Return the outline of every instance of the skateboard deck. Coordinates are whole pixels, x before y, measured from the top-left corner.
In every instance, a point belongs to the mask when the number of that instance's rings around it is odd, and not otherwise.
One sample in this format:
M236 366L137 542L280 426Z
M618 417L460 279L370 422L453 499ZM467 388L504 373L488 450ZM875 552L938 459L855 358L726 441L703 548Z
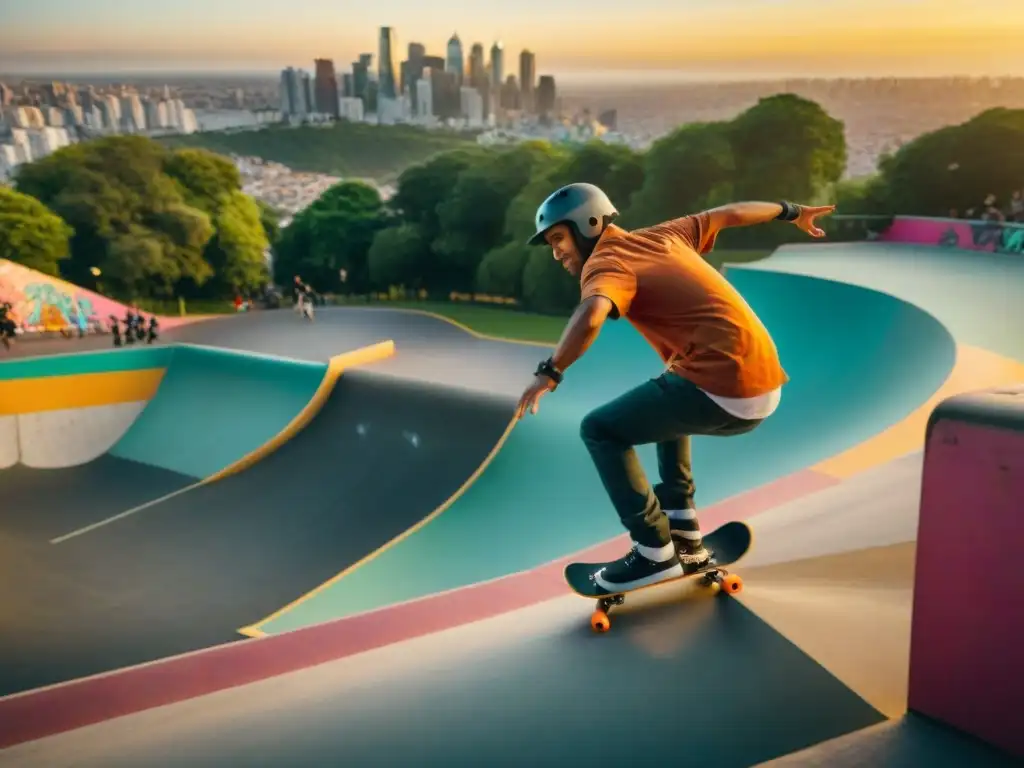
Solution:
M700 570L670 579L623 591L615 592L606 590L597 583L594 576L607 563L569 563L564 570L564 577L569 587L577 596L597 600L597 607L591 618L591 626L595 631L604 632L610 630L609 610L612 606L623 605L627 594L670 584L684 579L697 578L706 587L729 594L738 593L742 588L742 580L736 575L729 572L727 568L738 563L747 553L753 544L753 534L748 525L742 522L728 522L704 536L703 543L712 555L709 564Z

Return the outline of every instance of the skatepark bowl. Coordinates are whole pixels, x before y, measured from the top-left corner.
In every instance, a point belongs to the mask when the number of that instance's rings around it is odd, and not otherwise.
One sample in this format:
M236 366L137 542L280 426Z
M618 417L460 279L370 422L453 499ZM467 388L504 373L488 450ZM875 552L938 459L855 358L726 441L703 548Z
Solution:
M1024 542L1024 524L1009 506L1024 497L1024 399L1013 386L1024 381L1024 261L1020 257L888 243L797 245L726 273L771 330L790 378L777 414L749 436L693 440L702 528L742 519L754 530L753 548L735 568L745 585L737 595L713 596L687 582L638 594L611 612L611 632L595 635L588 624L593 603L571 595L561 576L567 561L612 559L629 546L578 435L584 413L662 370L656 356L628 324L611 322L537 414L514 424L515 401L547 347L489 338L429 313L381 308L327 308L310 325L288 308L171 326L155 347L56 354L45 343L0 366L0 766L503 766L624 765L634 758L726 766L992 766L1020 764L1024 681L1024 569L1012 565ZM944 559L962 545L984 554L994 587L966 591ZM657 472L651 445L638 450L648 474Z

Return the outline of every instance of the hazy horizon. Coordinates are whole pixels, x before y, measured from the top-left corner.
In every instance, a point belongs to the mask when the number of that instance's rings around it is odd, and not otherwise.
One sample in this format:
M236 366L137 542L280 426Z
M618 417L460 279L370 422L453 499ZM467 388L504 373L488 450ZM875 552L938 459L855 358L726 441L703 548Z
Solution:
M452 31L458 32L466 55L472 42L504 42L507 72L516 72L521 48L536 52L538 74L553 74L562 82L656 80L663 82L902 77L1011 77L1024 75L1024 1L988 0L982 8L966 0L717 0L713 5L693 0L633 0L625 13L617 0L567 0L555 7L547 0L520 0L514 6L482 8L472 0L452 0L444 10L409 0L376 0L372 7L341 8L332 0L216 0L179 0L171 5L142 0L131 6L117 0L35 0L12 5L0 30L0 71L16 76L67 75L274 75L287 65L311 69L313 58L333 58L340 72L363 51L376 54L378 27L389 23L394 31L396 61L404 58L407 42L423 42L431 54L442 55Z

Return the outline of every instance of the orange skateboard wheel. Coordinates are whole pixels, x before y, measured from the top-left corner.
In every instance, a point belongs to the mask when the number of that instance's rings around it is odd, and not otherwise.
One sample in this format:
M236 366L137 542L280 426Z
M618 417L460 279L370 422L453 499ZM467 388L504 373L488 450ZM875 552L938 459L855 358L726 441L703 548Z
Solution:
M609 618L605 612L601 610L596 610L591 617L591 626L594 631L600 633L607 632L610 628L610 622Z
M740 592L742 590L743 584L742 580L738 575L732 574L728 574L722 581L722 589L728 593L733 594Z

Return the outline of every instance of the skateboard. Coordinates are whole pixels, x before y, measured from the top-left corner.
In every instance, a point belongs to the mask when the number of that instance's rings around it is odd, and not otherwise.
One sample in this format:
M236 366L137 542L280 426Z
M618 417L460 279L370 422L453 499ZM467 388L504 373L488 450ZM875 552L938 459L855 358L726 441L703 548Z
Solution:
M752 545L753 535L748 525L742 522L728 522L703 537L703 543L712 555L708 565L697 571L663 581L620 592L609 592L595 582L594 575L607 563L569 563L564 570L564 577L571 590L580 597L597 600L597 606L591 617L591 628L597 632L608 632L611 624L608 614L611 607L624 604L626 594L676 582L684 579L697 578L702 586L709 588L715 593L723 591L727 594L735 594L742 590L742 580L738 575L730 573L727 568L739 562L748 552Z

